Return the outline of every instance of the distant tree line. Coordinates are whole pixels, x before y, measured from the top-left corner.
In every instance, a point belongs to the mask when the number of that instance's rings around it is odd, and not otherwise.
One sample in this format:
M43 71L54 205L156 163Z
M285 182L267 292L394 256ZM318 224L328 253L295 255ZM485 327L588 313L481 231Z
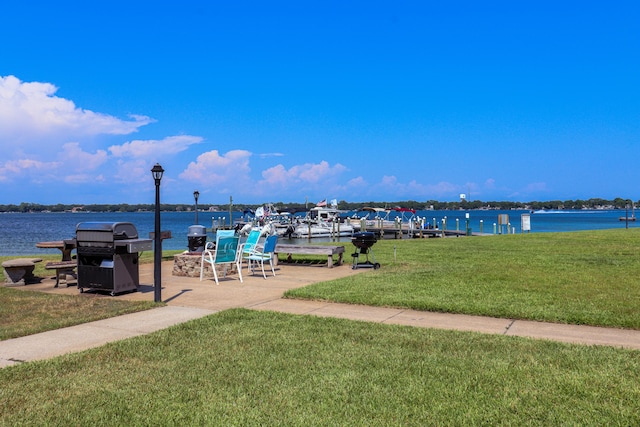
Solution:
M639 202L620 198L609 200L598 198L593 198L585 200L560 200L523 202L501 201L482 201L478 200L470 201L443 202L435 200L421 201L412 200L395 202L365 202L353 203L342 200L338 202L338 208L342 210L357 210L364 207L389 208L400 207L418 210L467 210L488 209L507 210L514 209L537 210L621 209L629 208ZM18 205L11 204L5 205L0 205L0 212L15 212L19 213L38 212L135 212L154 211L155 205L151 204L104 204L76 205L63 204L47 205L23 202ZM315 206L314 204L276 202L272 204L278 211L304 211ZM161 204L161 211L192 211L195 206L191 204ZM208 204L198 205L199 210L205 211L211 208L220 211L229 211L229 204L212 205ZM231 208L235 211L242 211L248 209L254 210L261 205L241 204L234 204Z
M403 207L418 210L470 210L485 209L508 210L513 209L536 210L569 210L592 209L624 209L638 203L628 199L617 198L612 200L608 200L599 198L592 198L587 200L564 200L519 202L507 201L479 201L481 200L467 201L443 202L435 200L419 201L410 200L397 202L383 202L349 203L345 201L339 201L338 208L346 210L354 210L366 206L381 208Z
M36 212L127 212L152 211L156 208L154 204L102 204L80 205L76 204L72 205L64 204L47 205L31 203L22 203L18 205L11 204L7 205L0 205L0 212L17 212L21 213ZM160 204L162 211L177 211L194 209L188 205L178 205Z

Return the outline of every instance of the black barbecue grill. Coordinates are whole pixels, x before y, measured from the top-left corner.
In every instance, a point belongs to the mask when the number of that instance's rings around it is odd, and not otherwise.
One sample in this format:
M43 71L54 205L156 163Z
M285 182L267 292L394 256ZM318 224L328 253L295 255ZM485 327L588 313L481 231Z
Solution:
M123 292L137 290L139 286L139 252L152 249L152 239L139 239L136 228L132 223L124 222L86 222L77 224L76 231L76 249L78 264L78 273L77 286L81 293L85 288L108 291L113 295Z
M352 255L353 259L352 269L367 267L376 269L380 268L380 264L376 262L375 256L371 248L378 240L373 232L359 232L352 235L352 242L356 249ZM365 255L366 260L362 262L358 261L361 255ZM374 261L372 262L369 261L369 253Z

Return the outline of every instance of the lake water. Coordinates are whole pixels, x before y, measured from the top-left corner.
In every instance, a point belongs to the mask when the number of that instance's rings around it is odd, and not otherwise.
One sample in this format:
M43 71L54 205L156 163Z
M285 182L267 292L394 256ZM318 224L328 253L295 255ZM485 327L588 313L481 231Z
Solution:
M531 232L564 232L599 229L625 228L625 221L620 221L619 217L625 217L625 210L569 211L530 212L528 211L418 211L416 215L422 217L429 223L436 222L440 228L445 217L448 230L466 230L466 214L469 213L469 227L475 232L504 234L510 232L520 233L522 214L530 214ZM10 213L0 214L0 255L35 255L49 253L60 253L55 249L41 249L34 246L38 242L74 238L77 223L90 221L131 222L136 226L140 238L147 238L154 229L154 212L137 212L135 213ZM195 214L191 212L161 212L161 230L171 230L172 238L163 241L163 250L186 250L188 227L195 223ZM201 225L210 228L218 221L224 221L228 224L229 212L200 212L198 218ZM498 225L499 215L508 215L509 225ZM241 212L234 212L234 221L242 217ZM640 226L634 222L628 222L630 228ZM350 242L350 237L342 239Z

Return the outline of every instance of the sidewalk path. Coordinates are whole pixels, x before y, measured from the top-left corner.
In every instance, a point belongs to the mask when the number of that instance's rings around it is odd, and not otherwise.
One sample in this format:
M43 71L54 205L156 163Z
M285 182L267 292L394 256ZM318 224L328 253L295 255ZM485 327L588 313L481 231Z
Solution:
M43 360L69 353L82 351L114 341L128 338L153 332L170 326L214 313L210 310L168 306L120 316L27 336L4 341L0 341L0 368L28 361Z
M640 350L640 331L493 318L474 316L312 301L281 299L282 294L287 290L318 282L359 274L367 270L352 270L348 264L330 269L322 266L281 265L276 276L263 279L261 275L246 275L242 284L235 275L221 281L218 287L214 281L171 275L173 262L164 262L162 269L162 299L168 306L0 342L0 368L28 361L42 360L99 346L109 342L149 333L226 309L240 307L258 310L269 310L295 314L313 315L411 326L518 336L592 345L606 345ZM153 300L153 265L144 263L140 269L141 288L139 292L121 295L116 298L135 300ZM49 278L38 284L28 285L23 288L61 294L78 294L76 287L52 288L56 281ZM84 293L89 298L112 298L101 294Z

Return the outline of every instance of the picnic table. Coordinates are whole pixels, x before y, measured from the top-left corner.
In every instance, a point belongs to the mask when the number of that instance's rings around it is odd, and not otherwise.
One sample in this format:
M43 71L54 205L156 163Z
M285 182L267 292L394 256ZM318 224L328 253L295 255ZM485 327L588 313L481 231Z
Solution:
M77 266L77 261L72 259L71 253L76 247L76 242L72 239L66 239L68 240L37 242L35 247L49 249L59 249L62 254L62 260L59 262L48 262L44 268L48 270L55 270L56 283L54 287L59 287L61 277L63 277L69 287L68 275L77 280L76 272L74 271Z
M62 254L62 261L71 261L71 253L76 247L75 240L71 239L65 239L67 240L52 241L48 241L40 242L36 243L36 247L41 248L48 248L59 249Z

